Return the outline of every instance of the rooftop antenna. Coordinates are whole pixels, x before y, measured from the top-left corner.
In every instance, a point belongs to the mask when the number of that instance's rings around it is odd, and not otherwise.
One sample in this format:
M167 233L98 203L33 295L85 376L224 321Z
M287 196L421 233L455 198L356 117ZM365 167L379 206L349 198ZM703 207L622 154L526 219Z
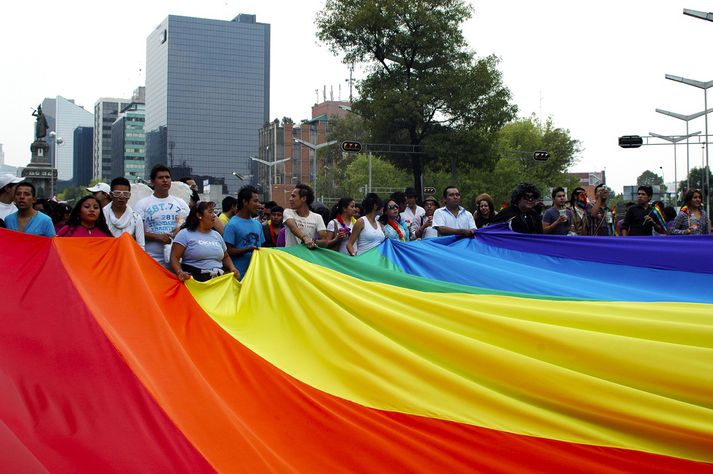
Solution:
M323 101L326 102L326 85L323 85Z
M349 78L345 80L349 85L349 102L351 103L353 100L352 90L353 84L353 76L354 64L352 63L349 68Z
M316 100L315 104L319 103L319 93L318 89L315 89L316 99Z

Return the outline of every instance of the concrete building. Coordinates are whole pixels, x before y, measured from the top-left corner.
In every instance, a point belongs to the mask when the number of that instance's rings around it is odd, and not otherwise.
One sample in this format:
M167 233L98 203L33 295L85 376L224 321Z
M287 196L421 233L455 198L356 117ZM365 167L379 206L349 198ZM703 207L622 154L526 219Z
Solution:
M315 151L293 140L298 138L314 145L326 143L330 129L330 119L335 117L343 118L347 112L340 107L348 107L351 103L340 101L326 101L312 106L312 118L296 124L289 121L281 123L277 120L264 125L259 131L259 159L270 162L277 161L289 157L288 161L275 165L270 177L268 166L254 161L252 171L253 181L259 185L265 200L269 198L268 186L272 187L271 198L284 207L295 184L300 182L314 185L316 175L324 170L325 159L331 154L323 150L318 153L319 160L315 160ZM330 194L323 190L317 189L317 197ZM272 184L267 180L272 177Z
M221 180L234 192L243 184L233 176L233 171L243 175L251 174L250 157L258 152L258 131L269 119L270 57L270 25L257 22L255 15L240 14L231 21L213 20L169 15L147 38L146 86L146 168L147 174L153 165L161 163L173 168L180 167L189 169L192 176L208 177L211 183Z
M111 98L101 98L94 104L94 121L93 158L92 173L94 179L100 179L105 182L109 182L115 174L112 169L112 124L115 122L123 108L132 102L131 99Z
M77 104L73 100L58 96L54 98L45 98L42 102L42 108L49 126L47 140L49 146L50 162L57 170L57 181L56 189L60 191L63 187L75 185L74 176L74 132L77 127L91 127L94 123L94 115ZM55 132L57 137L61 138L61 142L50 136L50 132Z
M74 156L73 163L74 171L73 184L77 186L87 186L90 182L92 178L93 148L93 127L77 127L74 131L74 148L73 152Z
M12 174L16 175L18 170L17 167L8 165L5 164L5 156L3 148L3 144L0 144L0 173L5 174Z
M569 176L577 178L579 181L578 185L586 191L588 198L591 201L595 199L594 190L596 186L603 183L606 184L606 174L604 170L597 172L593 171L587 172L574 172L568 173Z

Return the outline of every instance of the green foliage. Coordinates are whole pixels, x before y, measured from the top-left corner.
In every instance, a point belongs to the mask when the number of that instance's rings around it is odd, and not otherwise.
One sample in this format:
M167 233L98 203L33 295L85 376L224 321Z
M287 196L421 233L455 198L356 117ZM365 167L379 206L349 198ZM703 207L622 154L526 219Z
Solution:
M86 186L78 186L76 187L69 187L64 190L60 193L57 196L58 201L65 201L71 205L82 197L90 194L90 192L86 190ZM91 185L97 184L93 181Z
M663 177L649 170L645 170L637 179L637 186L651 186L660 185L662 188L662 192L666 192L666 188Z
M356 85L360 96L352 105L354 112L364 118L371 139L376 143L406 144L420 147L426 154L388 155L384 158L412 174L414 183L418 184L425 165L430 164L437 170L446 169L454 159L459 166L487 167L493 164L493 138L500 127L515 116L516 107L510 103L510 92L503 84L496 57L477 58L468 48L460 27L472 15L472 8L462 0L327 0L325 7L317 16L318 38L329 46L335 54L343 54L344 63L363 63L368 66L369 74Z
M680 197L683 198L688 187L688 182L690 178L690 185L692 189L697 189L702 191L704 199L703 206L706 207L706 194L711 204L713 204L713 200L706 187L706 173L707 169L704 167L695 167L690 170L689 176L679 184L679 188L682 192Z
M330 189L329 194L333 197L343 197L350 196L360 202L365 195L365 189L368 183L368 155L359 153L349 157L343 164L340 182L335 179L334 186L330 187L329 183L324 182L322 189ZM402 190L410 185L410 177L408 173L397 168L392 164L376 156L372 156L372 188L398 188ZM382 198L391 193L379 192ZM328 173L327 178L337 177Z

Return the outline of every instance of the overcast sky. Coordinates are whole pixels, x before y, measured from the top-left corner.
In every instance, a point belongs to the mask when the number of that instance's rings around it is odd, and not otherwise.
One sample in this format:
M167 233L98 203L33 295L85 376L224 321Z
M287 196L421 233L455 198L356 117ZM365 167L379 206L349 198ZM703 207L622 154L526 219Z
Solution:
M478 55L495 54L501 58L501 71L522 116L552 117L556 126L569 129L573 137L582 142L583 151L572 171L606 171L609 185L619 192L647 168L659 173L662 166L666 182L673 181L674 171L673 147L647 146L633 150L619 149L616 137L626 134L684 135L686 123L654 112L656 107L687 115L704 110L702 90L664 79L666 73L702 81L713 80L713 70L710 51L713 23L682 15L683 7L707 12L713 10L713 2L700 0L637 0L592 2L504 0L472 0L476 15L463 28L468 41ZM323 86L333 87L334 98L348 98L348 68L315 39L314 16L323 4L322 0L285 1L185 0L103 2L85 1L42 0L31 2L15 2L0 15L0 72L0 141L4 146L6 164L25 166L29 160L35 120L30 113L44 98L62 95L91 111L98 97L129 97L137 86L144 85L146 36L169 14L230 20L239 13L256 13L258 21L271 24L271 118L288 116L297 121L308 117L318 88L321 102ZM678 146L678 179L684 179L686 168L686 145ZM690 147L691 167L702 165L702 145ZM690 132L705 131L702 117L690 122ZM713 107L713 90L709 107Z

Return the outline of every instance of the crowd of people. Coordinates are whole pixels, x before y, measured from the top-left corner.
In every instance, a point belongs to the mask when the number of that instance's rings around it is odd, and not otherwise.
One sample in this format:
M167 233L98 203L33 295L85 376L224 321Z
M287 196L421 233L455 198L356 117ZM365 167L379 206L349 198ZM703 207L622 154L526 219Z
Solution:
M261 248L303 245L309 248L324 247L352 256L361 255L388 239L404 242L452 235L472 238L476 229L505 222L513 232L536 234L604 236L702 235L711 233L710 219L702 207L703 195L700 190L689 190L684 197L684 204L678 212L660 202L651 203L653 192L650 186L639 186L636 203L627 203L625 215L617 220L616 210L608 207L609 191L603 184L595 187L595 199L590 202L583 188L576 188L568 195L561 186L552 190L552 207L545 209L539 189L530 183L520 183L512 192L510 202L497 212L492 198L487 194L477 195L473 212L462 206L460 190L455 186L445 187L440 200L428 195L419 206L414 188L393 193L385 200L370 192L360 204L350 197L342 197L331 210L315 204L314 191L306 184L297 184L289 197L289 208L285 209L273 202L261 203L256 187L244 186L237 195L224 197L219 216L212 201L200 201L192 178L180 178L193 190L189 203L171 195L172 177L169 167L157 165L150 171L152 194L138 201L134 209L128 205L131 195L131 183L122 176L86 189L92 194L81 198L72 209L67 204L37 199L35 187L31 183L9 174L0 176L0 226L17 231L49 237L118 237L127 232L148 255L184 281L190 278L205 281L228 272L240 280L247 272L252 254Z

